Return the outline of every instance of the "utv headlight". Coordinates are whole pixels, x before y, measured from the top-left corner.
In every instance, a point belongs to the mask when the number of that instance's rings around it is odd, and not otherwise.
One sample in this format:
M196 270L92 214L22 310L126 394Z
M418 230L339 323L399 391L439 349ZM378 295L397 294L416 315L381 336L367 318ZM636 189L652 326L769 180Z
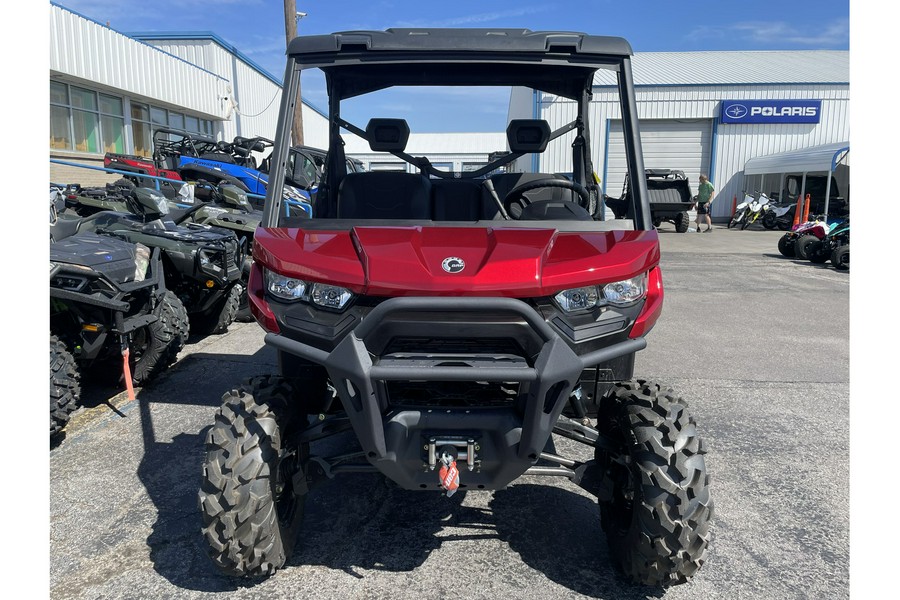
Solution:
M311 288L310 295L311 301L316 305L327 308L339 310L343 309L352 298L353 296L352 292L342 287L319 283L314 283Z
M644 273L633 278L617 282L606 284L602 289L602 294L606 301L615 305L623 306L632 304L644 298L647 291L647 274Z
M572 312L594 308L599 302L599 294L597 286L590 286L586 287L576 288L562 291L554 297L558 305L566 312Z
M306 282L301 280L288 277L266 270L265 273L266 283L266 287L269 293L280 299L291 301L303 299L306 289Z

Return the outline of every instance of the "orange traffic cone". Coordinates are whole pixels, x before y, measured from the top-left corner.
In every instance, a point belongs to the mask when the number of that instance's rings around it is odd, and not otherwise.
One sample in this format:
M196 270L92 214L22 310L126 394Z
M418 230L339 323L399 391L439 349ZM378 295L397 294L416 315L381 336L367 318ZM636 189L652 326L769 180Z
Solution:
M736 195L733 196L732 213L732 218L736 212L737 203L737 199Z
M803 208L803 197L798 196L797 204L795 208L795 213L793 221L793 226L797 226L800 222L801 215Z
M806 194L804 206L803 217L803 222L807 222L809 219L809 215L811 200L810 194Z

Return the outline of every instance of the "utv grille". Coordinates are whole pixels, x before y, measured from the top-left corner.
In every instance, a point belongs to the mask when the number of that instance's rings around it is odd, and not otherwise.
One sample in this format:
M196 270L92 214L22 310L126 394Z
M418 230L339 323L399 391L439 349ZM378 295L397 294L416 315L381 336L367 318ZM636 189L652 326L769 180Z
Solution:
M501 408L514 406L519 394L519 383L455 382L400 382L392 381L385 383L389 406L411 408Z
M476 340L460 338L430 338L396 337L391 340L384 352L386 354L424 354L429 353L463 355L504 355L525 356L525 352L519 344L514 340L506 338L480 338Z

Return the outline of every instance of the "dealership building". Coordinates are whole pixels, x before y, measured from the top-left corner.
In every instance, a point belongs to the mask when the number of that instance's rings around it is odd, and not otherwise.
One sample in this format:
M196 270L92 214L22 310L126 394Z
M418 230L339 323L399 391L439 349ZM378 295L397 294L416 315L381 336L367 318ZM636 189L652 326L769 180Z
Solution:
M51 1L50 28L50 181L92 185L116 178L104 172L69 166L76 163L100 168L106 151L150 156L152 131L163 126L228 141L237 136L274 138L281 95L281 80L266 72L232 45L210 32L152 33L125 34ZM731 215L732 198L740 198L751 180L745 181L744 166L751 158L826 145L841 144L849 139L849 51L635 52L633 67L645 167L682 170L696 191L697 176L706 172L718 192L712 215L720 220ZM616 83L613 74L599 71L594 78L590 122L594 166L606 195L620 196L625 174L621 118L615 101ZM428 153L432 163L456 171L474 170L486 163L491 153L507 150L503 132L471 134L419 133L410 136L409 154ZM525 88L511 89L508 118L542 118L555 130L575 119L574 101ZM518 159L515 170L559 172L571 143L571 133L552 142L544 153ZM372 152L361 139L346 133L347 153L372 170L413 169L389 154ZM327 147L327 119L322 110L303 99L304 142L310 146Z

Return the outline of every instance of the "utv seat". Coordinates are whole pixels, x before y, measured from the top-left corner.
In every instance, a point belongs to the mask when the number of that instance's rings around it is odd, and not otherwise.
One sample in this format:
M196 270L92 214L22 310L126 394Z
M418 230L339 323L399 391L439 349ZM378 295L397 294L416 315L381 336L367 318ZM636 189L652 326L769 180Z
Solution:
M431 184L427 178L418 174L387 172L365 172L363 173L350 173L342 179L338 193L337 206L337 218L349 219L431 220Z
M433 217L435 221L476 221L482 218L483 210L481 205L482 201L482 181L468 179L436 179L431 182L433 206Z

